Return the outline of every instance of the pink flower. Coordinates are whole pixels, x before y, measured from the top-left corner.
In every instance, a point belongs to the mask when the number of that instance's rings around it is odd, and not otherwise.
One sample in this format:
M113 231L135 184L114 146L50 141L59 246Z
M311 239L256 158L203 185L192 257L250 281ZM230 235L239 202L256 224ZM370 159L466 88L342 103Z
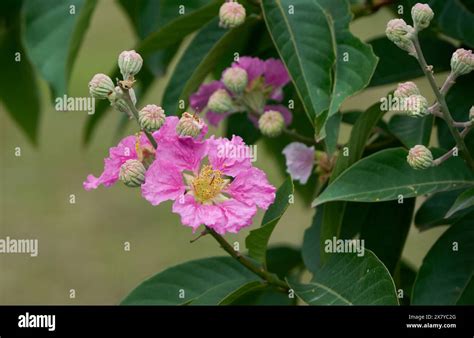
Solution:
M289 144L284 148L282 152L286 158L287 172L289 173L293 180L299 180L301 184L305 184L308 180L312 172L313 167L315 162L315 150L314 146L309 147L302 143L294 142Z
M264 172L252 166L250 158L250 150L239 137L234 136L231 140L224 138L211 138L204 141L185 144L177 143L175 151L162 152L148 170L145 176L145 182L142 186L142 194L152 205L157 205L166 200L174 200L172 211L181 215L182 224L192 227L195 231L200 225L206 225L222 235L228 232L236 233L242 228L251 224L258 208L266 210L275 198L275 189L268 181Z

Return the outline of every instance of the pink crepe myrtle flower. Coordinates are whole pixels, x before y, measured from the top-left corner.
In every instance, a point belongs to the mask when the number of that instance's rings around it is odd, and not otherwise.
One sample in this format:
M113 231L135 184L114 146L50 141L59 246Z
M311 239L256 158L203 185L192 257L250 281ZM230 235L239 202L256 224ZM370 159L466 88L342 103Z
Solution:
M145 182L142 186L142 195L153 205L157 205L167 200L174 200L172 211L180 215L182 224L192 227L195 231L200 225L205 225L213 229L220 234L224 234L228 232L236 233L241 229L251 224L258 208L266 210L275 200L275 189L268 181L264 172L252 166L249 150L240 137L234 135L231 140L224 138L211 138L201 142L183 142L175 144L175 149L161 153L146 173Z
M99 185L103 185L109 187L118 181L121 166L128 160L133 159L139 159L147 168L155 158L155 150L145 135L142 132L139 137L134 135L128 136L121 140L117 146L110 148L108 157L104 160L104 169L102 173L99 177L88 175L86 181L82 184L85 190L97 189ZM160 153L165 150L170 151L175 148L170 148L169 145L177 146L179 150L185 146L179 148L178 145L200 143L207 131L207 125L204 125L199 136L195 138L188 136L178 136L176 132L176 127L180 119L175 116L168 116L161 128L152 134L158 145L167 144L160 149Z
M261 115L268 109L269 101L280 102L283 100L283 93L282 88L291 80L283 63L279 60L271 58L266 60L262 60L256 57L247 57L245 56L240 58L224 71L224 75L228 69L237 68L245 70L247 74L247 85L243 93L234 93L224 85L224 78L219 81L214 81L201 85L198 91L190 96L190 104L191 108L198 112L206 111L206 118L211 125L216 126L225 118L236 111L220 113L210 110L207 106L209 99L214 92L220 89L226 89L235 101L237 107L241 107L241 112L252 112L249 117L255 125L258 118L255 114ZM270 109L280 111L285 118L285 122L288 126L291 122L291 114L287 108L283 105L269 104L273 107L280 107Z
M315 162L315 150L314 146L309 147L302 143L298 142L292 142L285 147L282 152L285 156L286 160L287 172L289 173L293 180L299 180L302 184L306 184L312 172Z

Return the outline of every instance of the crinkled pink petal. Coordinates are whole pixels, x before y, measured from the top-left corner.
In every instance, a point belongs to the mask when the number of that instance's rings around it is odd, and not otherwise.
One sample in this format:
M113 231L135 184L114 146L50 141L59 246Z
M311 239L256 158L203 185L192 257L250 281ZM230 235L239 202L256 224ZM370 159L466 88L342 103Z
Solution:
M206 225L212 228L221 228L226 221L224 213L218 206L212 205L206 205L196 202L192 195L186 194L177 198L173 204L172 211L180 215L182 224L192 227L194 231L201 225Z
M270 85L275 88L280 88L287 84L290 80L288 73L283 63L279 59L270 58L265 61L264 68L265 69L264 74L265 81L267 85Z
M215 127L217 127L222 120L223 120L231 114L229 113L218 113L211 111L207 111L206 114L206 118L209 123L210 124Z
M196 92L189 97L190 106L194 111L199 112L203 111L207 105L209 98L215 91L219 89L224 88L224 85L219 81L212 81L212 82L201 85L197 92Z
M294 142L289 144L283 149L282 153L285 155L286 159L287 172L289 173L293 180L299 180L303 185L307 182L312 172L314 164L315 158L315 150L314 146L309 147L302 143L298 142Z
M207 152L209 161L213 168L219 170L226 175L235 177L240 173L249 170L251 167L251 161L252 155L251 150L244 142L241 137L234 135L231 140L224 138L219 138L211 137L208 141L209 147Z
M184 185L182 173L172 162L160 161L155 160L148 169L145 175L145 182L141 187L143 197L153 205L157 205L166 200L174 200L185 192L185 185Z
M246 227L252 224L252 220L256 213L257 209L255 205L250 205L235 199L230 199L217 205L225 215L226 221L225 225L217 224L212 228L220 234L224 234L227 232L235 233L239 232L242 228Z
M281 113L284 119L285 123L286 126L290 125L292 121L292 114L285 106L281 105L267 105L266 107L265 105L264 111L272 110L277 111Z
M264 73L265 69L265 65L264 61L256 57L249 57L243 56L245 57L240 57L239 60L233 63L232 66L233 67L237 66L246 70L248 77L248 82L250 83L256 78L260 76Z
M274 202L276 189L268 181L265 173L261 170L252 166L251 168L244 171L235 177L226 190L226 192L230 194L231 197L236 199L249 205L256 205L265 210Z
M172 142L168 141L160 143L158 146L156 161L172 163L174 167L175 167L182 171L187 170L194 172L198 171L202 159L206 156L208 144L206 141L197 141L190 137L182 138L176 137Z
M96 188L101 184L108 187L114 184L118 179L121 165L130 159L137 159L136 149L135 151L136 137L134 136L128 136L121 140L117 146L109 149L109 157L104 160L104 169L102 174L98 177L92 175L88 175L86 180L83 184L84 189L88 191ZM142 136L140 139L140 144L149 144L148 140Z

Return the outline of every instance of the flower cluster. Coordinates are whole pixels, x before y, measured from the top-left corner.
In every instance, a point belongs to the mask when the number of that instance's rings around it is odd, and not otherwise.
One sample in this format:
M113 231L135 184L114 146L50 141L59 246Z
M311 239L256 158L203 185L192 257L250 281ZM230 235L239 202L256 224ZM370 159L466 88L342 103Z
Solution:
M232 139L211 137L206 138L208 127L199 117L185 112L181 118L174 116L166 116L163 109L155 105L147 105L138 112L130 98L131 87L135 81L134 77L141 66L128 59L137 53L124 52L125 56L119 59L119 66L124 78L116 88L106 75L96 74L90 84L91 95L106 99L120 90L122 94L121 110L136 117L142 132L123 138L116 147L110 148L109 155L104 162L104 170L99 177L89 175L83 185L86 190L96 189L100 184L108 187L120 180L129 187L141 187L142 196L153 205L157 205L167 200L174 200L172 210L181 216L181 222L195 230L202 224L221 234L229 232L234 233L251 224L258 207L265 210L274 202L276 189L269 183L264 172L252 165L250 156L242 155L251 153L241 138L234 135ZM236 151L222 151L234 147Z
M201 85L198 91L190 96L190 107L198 112L205 112L207 120L211 125L216 126L225 118L231 114L239 112L246 112L250 120L261 130L263 134L272 137L277 136L282 132L283 128L291 123L292 117L291 113L285 106L276 103L283 101L283 93L282 89L290 80L288 73L281 61L272 58L264 60L254 57L241 57L223 72L221 80L208 83Z

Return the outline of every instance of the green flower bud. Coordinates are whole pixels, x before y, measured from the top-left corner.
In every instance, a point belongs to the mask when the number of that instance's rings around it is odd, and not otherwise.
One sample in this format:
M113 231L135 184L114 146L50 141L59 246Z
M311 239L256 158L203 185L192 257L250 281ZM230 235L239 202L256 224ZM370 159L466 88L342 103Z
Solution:
M414 169L426 169L432 166L433 162L433 157L431 151L423 145L416 145L410 149L407 157L407 161L410 166Z
M176 131L178 135L183 136L197 137L201 132L201 131L206 125L198 116L194 115L184 112L181 117L176 127Z
M225 28L232 28L236 27L240 25L245 21L246 15L246 10L242 5L235 1L227 1L220 7L219 14L219 20L220 18L219 26Z
M225 70L222 77L222 81L226 87L228 89L235 94L239 94L243 92L246 87L248 83L248 75L245 69L238 67L230 67Z
M139 160L133 159L129 159L120 167L119 178L124 184L130 187L136 187L140 186L144 183L145 179L145 174L146 170L143 164Z
M403 106L405 111L406 111L408 116L415 117L423 117L429 114L430 114L429 109L428 110L429 106L427 99L421 95L415 95L412 95L407 98L403 99Z
M425 4L417 3L416 5L412 7L411 11L411 15L414 23L414 28L418 31L420 31L428 27L430 23L434 16L434 12L432 10L429 5Z
M399 98L407 98L412 95L420 95L420 92L418 88L415 83L414 83L410 81L408 82L400 83L394 93L394 97Z
M89 83L89 91L92 97L99 99L105 99L113 92L114 88L114 84L112 80L107 75L99 73L94 75L94 76Z
M124 95L125 95L122 89L120 86L116 86L113 91L108 97L112 107L116 110L120 112L125 113L131 117L132 117L132 114L126 100L125 101ZM137 101L136 98L135 93L133 89L129 89L129 94L133 104L135 105Z
M234 109L234 105L232 99L228 93L225 89L219 89L213 93L209 98L207 106L211 111L219 113L223 113L232 111Z
M452 56L451 61L451 66L452 72L456 77L458 76L465 75L471 72L474 68L474 56L471 50L467 50L460 48L455 51Z
M388 22L386 29L386 37L394 43L400 48L406 51L412 55L416 55L415 48L412 39L414 32L414 28L406 23L403 19L393 19Z
M163 109L156 105L147 105L139 111L139 123L141 128L149 132L153 132L157 130L164 124L166 117Z
M125 51L121 52L118 58L118 64L122 75L124 80L133 79L135 75L139 72L143 64L143 60L141 56L134 50L129 51Z
M258 123L259 128L263 135L270 137L275 137L281 134L284 128L285 124L284 118L280 112L272 110L267 111L259 118Z

